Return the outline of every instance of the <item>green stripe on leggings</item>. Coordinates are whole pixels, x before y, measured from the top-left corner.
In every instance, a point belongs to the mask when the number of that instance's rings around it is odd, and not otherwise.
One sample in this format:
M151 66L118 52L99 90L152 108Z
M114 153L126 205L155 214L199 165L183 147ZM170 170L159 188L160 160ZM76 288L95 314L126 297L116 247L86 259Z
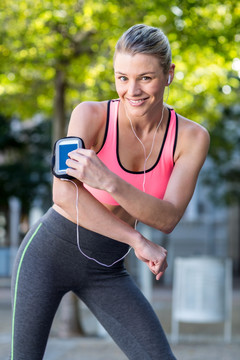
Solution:
M13 360L14 356L13 350L14 346L14 334L15 316L16 306L17 296L18 284L20 271L21 269L22 262L24 258L26 252L33 239L42 225L42 223L41 222L29 240L22 254L19 264L17 272L15 287L14 298L13 312L12 325L12 336L11 355L11 360Z

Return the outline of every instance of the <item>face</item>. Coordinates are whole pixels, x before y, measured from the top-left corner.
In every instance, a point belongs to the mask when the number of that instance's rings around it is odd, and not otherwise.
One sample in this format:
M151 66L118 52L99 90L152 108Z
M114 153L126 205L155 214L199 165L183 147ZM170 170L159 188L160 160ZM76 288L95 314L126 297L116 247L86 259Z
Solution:
M164 74L162 68L159 63L159 61L155 56L146 54L139 53L134 55L127 53L117 53L115 58L114 67L116 90L120 99L129 115L142 116L147 114L152 115L158 106L160 110L163 103L163 96L165 87L167 84L168 75Z

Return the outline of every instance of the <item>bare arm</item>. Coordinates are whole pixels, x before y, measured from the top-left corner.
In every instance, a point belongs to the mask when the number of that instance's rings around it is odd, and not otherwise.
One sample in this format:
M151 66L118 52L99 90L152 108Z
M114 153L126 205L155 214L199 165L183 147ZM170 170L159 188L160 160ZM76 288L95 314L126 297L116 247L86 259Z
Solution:
M184 119L182 122L182 126L174 168L163 200L158 199L139 190L108 170L96 156L93 152L80 151L71 155L72 158L77 164L74 170L68 170L70 174L81 180L89 185L109 192L124 209L135 218L148 225L167 233L172 231L181 218L193 194L199 172L205 160L208 151L209 143L209 136L206 130L200 126L188 120ZM72 160L69 160L69 166L75 166Z
M181 150L177 159L166 190L163 201L142 192L118 178L113 184L109 186L111 195L133 216L142 222L148 225L167 233L171 232L177 224L183 215L186 208L193 194L198 176L201 168L206 158L209 146L209 135L204 129L197 126L190 130L183 136Z
M127 224L115 216L98 201L85 189L80 181L74 180L76 185L78 186L79 200L78 206L79 210L79 217L78 221L80 225L89 229L90 230L98 232L104 235L126 243L134 247L136 239L139 238L138 233ZM103 120L101 119L104 106L97 106L97 104L82 104L72 114L69 125L68 136L78 136L83 138L86 148L93 146L98 141L97 134L101 129ZM53 202L60 207L72 220L76 222L76 187L70 182L54 178L53 189Z
M78 223L82 226L88 229L129 245L134 248L136 256L147 264L151 271L155 274L158 280L167 267L166 256L166 250L144 238L143 236L129 225L114 215L90 194L82 185L82 183L76 180L75 183L77 184L79 193L78 210L79 214ZM105 115L104 106L84 105L73 112L70 122L68 136L78 136L83 138L86 147L89 148L97 144L99 140L97 134L101 131L103 119ZM53 200L56 207L60 208L62 213L72 220L76 222L76 190L74 184L55 178L53 186ZM89 107L93 109L89 112ZM91 150L91 153L96 153Z
M78 188L79 199L78 200L78 213L79 211L78 224L92 231L97 232L103 235L127 244L134 248L136 247L138 242L141 242L141 235L129 225L117 217L113 214L90 194L82 185L81 183L74 181ZM53 191L53 202L62 209L70 217L72 221L77 222L76 201L76 187L70 182L54 178Z

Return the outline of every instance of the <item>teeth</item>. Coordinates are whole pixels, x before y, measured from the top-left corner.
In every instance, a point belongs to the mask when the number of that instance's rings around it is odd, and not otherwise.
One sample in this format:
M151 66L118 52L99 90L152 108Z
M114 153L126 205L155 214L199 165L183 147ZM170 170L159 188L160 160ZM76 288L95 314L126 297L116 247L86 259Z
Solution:
M131 103L136 104L137 104L143 101L143 99L139 99L141 100L130 100Z

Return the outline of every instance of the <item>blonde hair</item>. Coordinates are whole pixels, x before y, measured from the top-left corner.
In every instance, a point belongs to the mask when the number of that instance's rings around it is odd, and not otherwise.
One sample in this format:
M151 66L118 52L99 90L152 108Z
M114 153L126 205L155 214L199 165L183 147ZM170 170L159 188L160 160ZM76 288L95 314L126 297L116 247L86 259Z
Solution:
M123 52L129 53L133 55L140 53L152 55L156 56L159 60L160 64L162 67L164 73L168 73L170 65L172 61L171 48L168 39L164 33L158 28L141 24L137 24L128 29L121 37L116 44L114 58L115 59L117 52Z

